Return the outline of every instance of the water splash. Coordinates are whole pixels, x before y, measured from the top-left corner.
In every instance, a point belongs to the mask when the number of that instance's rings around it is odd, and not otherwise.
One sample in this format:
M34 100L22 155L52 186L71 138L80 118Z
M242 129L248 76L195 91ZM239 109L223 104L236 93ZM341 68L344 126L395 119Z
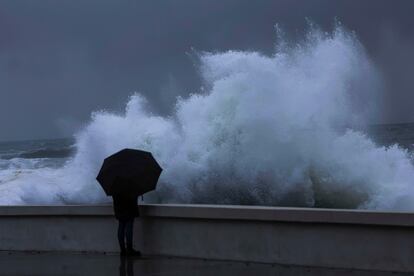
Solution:
M94 113L90 122L77 136L77 153L62 169L26 171L0 187L0 204L52 203L93 203L109 201L94 179L104 157L125 147L138 148L151 151L164 168L158 191L148 195L147 200L158 202L277 205L414 210L414 189L411 183L414 178L414 170L409 152L396 146L385 148L376 145L358 129L377 115L376 99L381 97L381 83L377 72L355 35L338 26L332 33L324 33L312 27L303 41L294 45L282 40L274 55L268 56L255 52L230 51L222 53L204 53L200 55L201 69L205 88L201 93L177 100L175 113L168 117L156 116L145 110L146 100L137 93L130 98L123 115L103 111Z

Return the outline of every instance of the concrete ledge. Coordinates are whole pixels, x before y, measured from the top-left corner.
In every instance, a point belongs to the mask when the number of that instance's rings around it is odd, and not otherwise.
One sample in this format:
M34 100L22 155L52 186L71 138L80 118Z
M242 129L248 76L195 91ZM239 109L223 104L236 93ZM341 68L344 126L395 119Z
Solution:
M140 206L141 216L146 217L175 218L188 218L226 220L272 221L289 222L344 224L381 225L414 227L414 213L406 212L384 212L365 210L356 210L334 209L310 208L276 207L248 206L227 205L157 204L144 204ZM112 205L54 205L39 205L37 206L0 206L0 218L3 216L113 216Z
M188 218L213 219L236 220L263 221L268 221L315 223L346 224L380 225L401 226L414 227L414 213L386 212L354 210L332 209L302 208L280 207L244 206L224 205L171 205L146 205L142 206L144 216L157 217Z
M147 254L168 256L283 264L309 266L408 272L414 272L414 214L410 213L379 212L373 211L269 207L200 205L147 205L140 206L142 217L136 220L135 235L135 246ZM0 250L25 251L77 251L116 252L118 248L116 237L117 223L113 216L112 206L8 206L0 207Z

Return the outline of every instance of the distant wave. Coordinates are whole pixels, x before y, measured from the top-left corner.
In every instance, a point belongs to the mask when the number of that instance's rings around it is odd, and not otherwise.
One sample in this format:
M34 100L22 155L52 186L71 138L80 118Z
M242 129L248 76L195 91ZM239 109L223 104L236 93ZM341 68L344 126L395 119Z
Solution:
M75 141L70 138L64 139L58 139L36 140L21 141L9 142L0 142L0 159L7 160L16 158L25 159L31 159L54 158L68 158L74 155L76 150Z
M35 150L19 153L12 153L4 154L0 155L0 159L8 160L16 158L30 159L47 158L67 158L71 156L75 153L75 149L73 148L66 148L64 149L41 149Z
M15 157L31 159L38 158L64 158L69 157L74 154L75 150L74 148L68 147L69 148L57 149L42 149L30 151L22 153Z

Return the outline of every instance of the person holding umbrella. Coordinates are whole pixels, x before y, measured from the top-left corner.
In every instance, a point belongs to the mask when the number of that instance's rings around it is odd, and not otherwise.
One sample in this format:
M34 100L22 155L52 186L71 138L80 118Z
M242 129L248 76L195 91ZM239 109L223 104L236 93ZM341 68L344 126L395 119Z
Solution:
M124 256L128 255L131 256L141 256L140 251L136 251L133 247L133 226L135 217L139 217L138 196L132 195L123 195L122 193L118 194L114 193L112 196L113 200L113 207L115 216L118 221L118 240L120 248L121 255ZM123 179L119 177L115 180L117 185L122 185L121 181L129 181ZM126 247L125 244L125 239L126 241Z
M96 179L101 185L107 195L113 197L113 205L115 217L118 221L118 239L120 248L121 256L141 256L140 252L133 249L133 228L134 218L139 216L138 202L138 196L155 189L159 177L162 171L162 169L154 158L150 152L131 149L124 149L104 159L105 160Z

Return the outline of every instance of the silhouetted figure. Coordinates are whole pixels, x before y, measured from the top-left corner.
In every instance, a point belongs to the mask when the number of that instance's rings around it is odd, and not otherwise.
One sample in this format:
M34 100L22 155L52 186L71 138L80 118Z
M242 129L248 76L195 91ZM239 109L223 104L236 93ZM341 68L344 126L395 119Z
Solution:
M133 256L141 256L140 252L133 249L133 230L134 218L139 216L138 202L138 197L132 197L124 195L113 195L113 205L115 216L119 223L118 230L118 239L122 257L128 255ZM125 243L125 238L126 240L126 246Z

